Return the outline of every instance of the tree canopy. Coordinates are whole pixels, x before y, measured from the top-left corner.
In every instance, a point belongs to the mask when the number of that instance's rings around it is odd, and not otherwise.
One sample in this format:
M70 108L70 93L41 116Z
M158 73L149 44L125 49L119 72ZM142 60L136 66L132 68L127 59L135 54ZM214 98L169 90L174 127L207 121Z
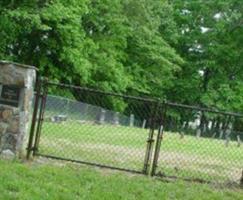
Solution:
M39 1L25 0L1 0L0 5L0 59L14 61L37 66L43 76L47 76L51 79L67 83L135 95L157 97L171 101L243 112L243 46L243 2L236 0L114 0L43 0Z

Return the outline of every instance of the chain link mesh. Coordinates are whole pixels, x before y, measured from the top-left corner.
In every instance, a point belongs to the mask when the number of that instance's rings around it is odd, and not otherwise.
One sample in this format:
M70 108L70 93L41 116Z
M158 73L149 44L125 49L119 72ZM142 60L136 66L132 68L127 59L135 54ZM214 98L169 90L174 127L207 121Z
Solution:
M242 177L243 163L243 146L241 142L243 138L242 123L242 119L237 118L232 116L218 113L201 111L196 109L186 109L179 106L166 105L166 115L163 122L163 137L157 162L156 173L157 176L168 178L181 178L187 180L207 182L230 183L239 183Z
M34 155L38 155L53 158L78 162L148 174L151 169L151 174L168 179L180 179L204 182L227 183L243 183L242 171L243 167L243 121L241 115L197 108L178 104L164 103L151 99L147 99L103 92L90 89L60 84L46 83L45 87L49 90L45 99L44 116L38 119L41 128L37 134ZM150 164L153 158L152 167Z
M149 136L150 120L152 109L152 103L149 101L130 98L103 93L89 91L79 88L53 86L48 86L49 93L56 92L59 96L48 95L46 99L45 111L38 150L38 154L73 160L87 163L107 166L117 168L143 172L146 153L146 149L147 141Z

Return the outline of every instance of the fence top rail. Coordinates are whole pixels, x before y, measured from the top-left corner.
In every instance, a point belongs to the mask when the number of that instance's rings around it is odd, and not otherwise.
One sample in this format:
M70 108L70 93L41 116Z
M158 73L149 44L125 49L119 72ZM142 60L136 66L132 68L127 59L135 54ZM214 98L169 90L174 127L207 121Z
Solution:
M176 107L188 109L202 111L218 114L230 116L235 117L243 118L243 114L231 112L222 111L213 109L200 107L196 106L193 106L182 104L171 102L167 102L166 100L165 105L173 107L173 106Z
M202 111L218 114L230 116L235 117L243 118L243 114L239 113L230 112L217 110L215 109L210 108L206 108L195 106L188 105L177 103L166 101L162 101L161 99L151 98L138 97L134 96L121 94L112 92L107 92L99 90L89 88L85 87L76 86L68 84L53 82L55 81L50 81L46 79L44 79L45 84L55 86L66 88L70 88L79 90L81 91L85 91L98 94L105 95L113 96L123 98L131 99L145 102L154 103L160 103L164 102L165 105L188 109Z
M117 97L131 99L145 102L154 103L159 102L159 100L157 99L148 98L132 96L131 95L127 95L116 93L110 92L106 92L99 90L89 88L85 87L81 87L67 84L53 82L51 81L46 81L47 86L48 85L61 87L65 88L69 88L76 89L82 91L86 91L92 93L94 93L103 95L107 95Z

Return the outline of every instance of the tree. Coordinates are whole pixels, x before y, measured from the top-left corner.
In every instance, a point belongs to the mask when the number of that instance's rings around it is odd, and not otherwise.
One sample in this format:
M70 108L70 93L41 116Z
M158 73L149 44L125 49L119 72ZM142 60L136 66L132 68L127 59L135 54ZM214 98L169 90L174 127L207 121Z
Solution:
M70 81L78 76L82 83L86 83L90 76L90 66L85 48L85 45L90 42L85 40L85 32L82 26L80 26L83 15L87 13L86 1L71 0L67 1L63 0L55 0L53 1L11 1L11 3L7 3L3 2L0 11L1 20L0 25L1 29L0 36L4 40L1 40L0 59L7 59L39 67L40 71L42 75L47 75L52 79L56 79Z
M127 69L133 81L129 87L129 91L135 94L143 94L165 98L166 94L164 92L166 89L171 88L174 82L174 76L176 72L180 70L180 65L184 62L176 52L168 42L175 40L174 36L169 38L170 32L174 31L174 26L168 26L169 22L173 21L173 16L169 12L171 8L165 1L157 0L156 1L148 0L134 1L130 0L126 2L125 7L126 15L129 20L129 24L131 31L130 35L128 38L128 45L126 52L128 57L125 63ZM165 12L166 8L168 11L166 16Z
M39 67L41 74L47 76L51 79L56 79L63 82L103 89L108 91L123 92L127 92L139 95L155 95L163 98L165 88L170 88L173 84L174 73L179 70L182 60L170 45L175 39L169 36L175 28L175 23L173 23L172 13L168 13L173 8L165 2L167 1L156 0L150 1L141 0L137 1L129 0L124 1L120 0L92 0L80 1L76 0L30 1L3 1L1 4L0 15L2 20L0 25L1 29L0 36L5 39L1 41L0 58L7 59Z
M175 0L171 1L175 8L175 18L180 29L180 38L176 49L187 62L182 71L178 77L179 79L173 90L181 94L185 94L182 99L183 102L196 104L197 103L202 106L214 107L220 109L234 110L236 111L243 110L242 96L239 92L242 87L243 74L242 59L241 55L242 51L242 27L240 24L242 17L242 2L233 0L229 1L221 1L217 0L211 1L203 1L199 0L193 1L184 0L184 1Z

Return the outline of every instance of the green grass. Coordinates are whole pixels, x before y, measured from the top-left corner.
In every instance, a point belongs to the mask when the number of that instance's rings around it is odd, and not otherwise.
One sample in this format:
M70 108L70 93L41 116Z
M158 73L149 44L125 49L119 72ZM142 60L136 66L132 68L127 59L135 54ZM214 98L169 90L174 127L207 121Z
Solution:
M92 162L118 167L139 170L143 170L143 165L146 147L146 142L148 135L148 130L139 128L124 127L120 126L88 124L80 123L76 121L69 121L61 124L57 124L45 122L43 126L42 135L40 145L40 153L83 161ZM165 133L163 142L161 146L160 158L158 168L163 174L170 176L175 176L187 178L202 178L206 180L238 182L241 176L241 172L243 165L243 147L237 147L236 142L231 142L229 147L225 147L223 140L212 139L208 138L197 138L189 135L185 135L184 139L180 139L179 135L174 133Z
M94 162L123 168L127 168L141 171L143 169L143 165L146 147L146 142L148 135L148 130L126 127L117 127L109 125L102 125L102 126L91 124L82 124L75 122L67 122L62 124L44 123L40 145L40 153L48 154L90 162Z
M77 200L132 200L156 200L160 199L167 200L195 200L239 200L243 199L243 192L239 189L217 189L209 185L184 182L173 182L167 183L143 176L140 176L106 170L97 170L99 169L72 165L60 165L63 163L57 163L58 165L27 163L23 163L0 161L0 200Z

